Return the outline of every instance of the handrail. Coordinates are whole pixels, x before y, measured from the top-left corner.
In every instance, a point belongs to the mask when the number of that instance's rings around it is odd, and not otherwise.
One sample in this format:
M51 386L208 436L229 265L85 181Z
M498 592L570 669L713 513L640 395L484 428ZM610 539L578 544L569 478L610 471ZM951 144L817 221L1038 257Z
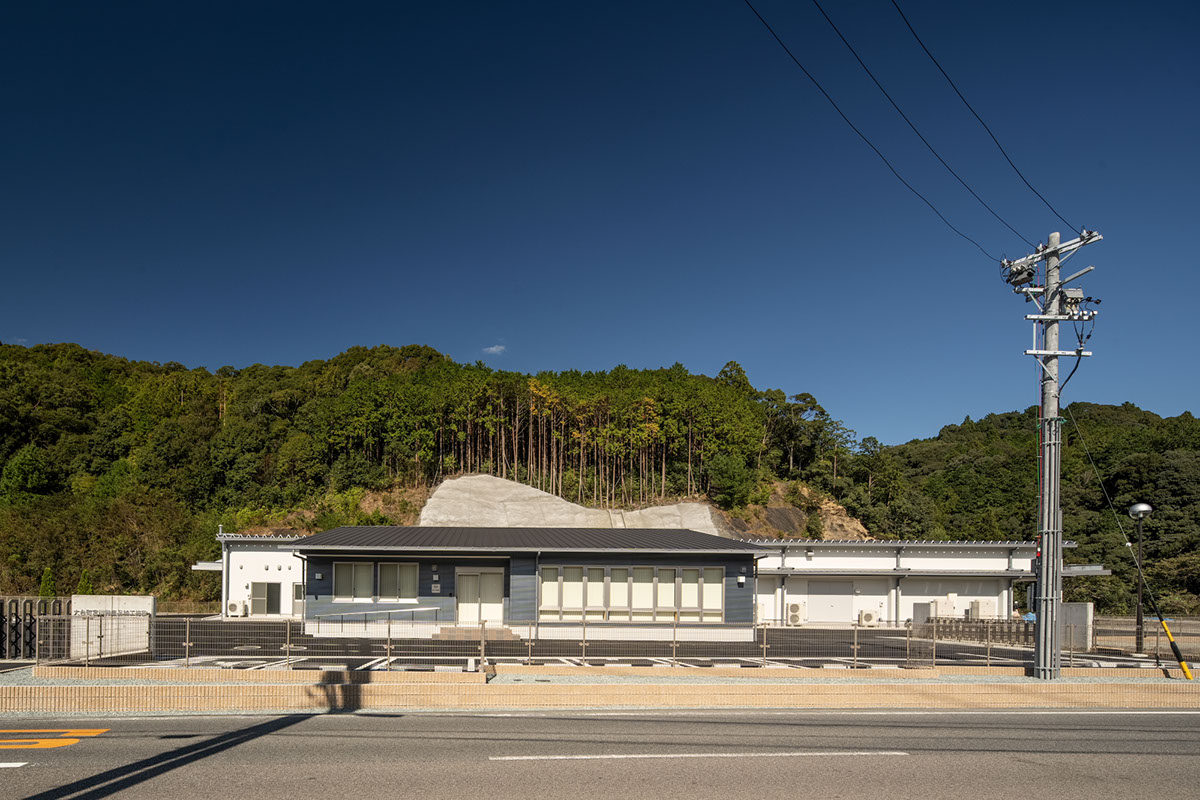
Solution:
M328 617L341 617L357 615L383 614L408 613L422 611L440 611L441 607L416 607L410 608L406 607L386 610L362 611L348 611L344 612L314 615L312 618L317 619Z

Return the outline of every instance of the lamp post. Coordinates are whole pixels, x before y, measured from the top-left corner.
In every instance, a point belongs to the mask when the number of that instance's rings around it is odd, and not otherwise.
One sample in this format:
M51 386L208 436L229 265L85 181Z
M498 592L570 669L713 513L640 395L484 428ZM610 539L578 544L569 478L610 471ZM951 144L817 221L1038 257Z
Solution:
M1128 508L1128 515L1137 522L1138 539L1136 563L1138 575L1136 594L1136 619L1135 654L1139 655L1143 654L1144 635L1143 618L1143 583L1142 560L1143 520L1152 513L1153 509L1148 503L1137 503Z

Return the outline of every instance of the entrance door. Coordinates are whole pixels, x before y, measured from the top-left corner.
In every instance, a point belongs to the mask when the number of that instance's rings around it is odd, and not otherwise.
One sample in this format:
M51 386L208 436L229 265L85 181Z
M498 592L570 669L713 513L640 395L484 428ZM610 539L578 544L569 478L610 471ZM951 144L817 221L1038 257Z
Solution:
M461 623L477 624L480 619L479 613L480 609L480 575L476 573L457 573L457 620Z
M854 586L852 581L818 581L809 579L808 584L809 593L808 616L809 622L828 622L849 623L853 621L853 592Z
M503 622L503 592L504 582L502 572L488 572L480 574L480 617L481 621L498 624Z
M486 623L503 623L504 574L500 571L480 571L478 572L457 572L457 618L459 622L471 624Z
M251 603L250 614L255 615L280 615L280 583L262 583L256 582L251 584Z

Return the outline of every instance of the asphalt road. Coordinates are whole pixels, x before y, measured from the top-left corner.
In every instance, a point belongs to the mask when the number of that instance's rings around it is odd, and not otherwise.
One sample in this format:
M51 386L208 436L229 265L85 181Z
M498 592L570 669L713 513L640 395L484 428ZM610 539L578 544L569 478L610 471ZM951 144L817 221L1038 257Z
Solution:
M5 798L234 798L367 797L432 798L471 797L536 799L599 795L604 797L823 798L1089 798L1190 797L1200 782L1200 712L706 712L454 715L436 714L47 720L5 717L0 792Z

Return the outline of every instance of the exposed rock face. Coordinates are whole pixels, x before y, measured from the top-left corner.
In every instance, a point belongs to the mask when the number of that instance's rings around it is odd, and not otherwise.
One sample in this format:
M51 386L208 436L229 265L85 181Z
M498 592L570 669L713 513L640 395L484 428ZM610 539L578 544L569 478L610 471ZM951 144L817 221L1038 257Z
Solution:
M730 532L726 526L718 524L709 506L701 503L682 503L631 511L586 508L526 485L491 476L476 475L445 480L433 493L421 511L418 525L440 527L530 527L690 529L711 534L729 536Z
M823 540L871 540L872 538L862 522L848 513L845 508L831 500L822 500L820 511L823 524Z
M724 525L734 538L811 538L808 529L809 514L816 513L821 518L822 540L871 540L870 534L859 520L849 515L845 508L830 499L819 497L806 487L800 487L799 492L809 499L807 512L793 505L784 497L783 485L778 485L765 506L752 505L735 514L713 509L718 526Z

